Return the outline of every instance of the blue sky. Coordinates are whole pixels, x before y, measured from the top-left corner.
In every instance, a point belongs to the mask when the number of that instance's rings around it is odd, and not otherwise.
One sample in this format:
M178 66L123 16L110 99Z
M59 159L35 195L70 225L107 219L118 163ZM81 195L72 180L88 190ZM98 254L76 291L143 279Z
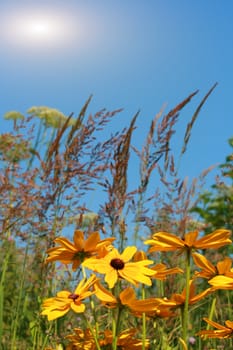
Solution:
M218 81L218 85L203 108L193 130L190 143L181 165L181 173L191 178L197 176L201 171L209 166L223 161L230 150L226 141L233 135L233 105L232 101L233 85L233 72L232 68L233 56L233 1L197 0L193 1L181 0L130 0L36 1L0 0L0 29L1 49L0 62L1 82L0 87L1 105L0 131L7 131L8 125L2 117L6 111L15 110L25 113L28 108L35 105L44 105L56 108L67 114L73 112L77 114L89 95L93 93L93 99L88 111L94 113L103 108L112 110L123 107L123 111L113 126L118 128L128 125L133 115L140 109L141 113L137 123L138 128L135 133L134 144L140 143L143 133L147 132L151 120L165 103L167 112L192 92L199 88L199 93L181 113L174 144L175 151L179 151L186 126L199 102L214 83ZM39 17L60 22L55 38L30 38L20 33L25 21Z

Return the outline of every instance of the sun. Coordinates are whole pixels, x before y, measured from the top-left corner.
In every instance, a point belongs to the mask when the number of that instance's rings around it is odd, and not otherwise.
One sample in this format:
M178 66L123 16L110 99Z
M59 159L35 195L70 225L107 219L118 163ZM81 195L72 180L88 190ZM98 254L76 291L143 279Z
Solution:
M57 21L53 18L33 17L35 18L25 18L21 21L20 25L20 29L21 39L38 41L42 41L46 42L50 41L57 40L61 38L62 32L61 33L62 22L59 26L59 22Z
M35 51L46 49L51 50L57 48L62 48L66 47L76 40L79 32L79 29L74 19L74 16L70 13L56 9L48 8L39 9L31 8L32 9L25 8L24 10L18 11L11 11L5 15L1 25L2 29L1 37L6 41L8 46L25 50L30 48L30 51L37 52Z
M37 20L32 20L26 23L25 24L25 34L27 34L29 36L39 39L44 39L49 36L56 34L57 31L55 26L49 21L45 21L42 19L35 19Z

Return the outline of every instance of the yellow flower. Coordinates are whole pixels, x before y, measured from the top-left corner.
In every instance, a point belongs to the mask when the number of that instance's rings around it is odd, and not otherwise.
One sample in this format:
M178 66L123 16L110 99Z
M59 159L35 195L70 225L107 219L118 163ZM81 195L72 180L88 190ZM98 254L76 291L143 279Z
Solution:
M78 349L87 350L96 350L96 346L94 338L89 328L85 330L79 328L75 328L74 331L76 333L66 336L66 339L69 339L69 343L66 348L66 350L74 350Z
M161 232L155 233L152 237L153 239L147 240L143 243L152 245L148 252L161 251L174 251L179 250L181 251L189 249L189 250L194 249L203 249L218 248L223 246L227 244L231 244L233 242L229 238L231 231L223 229L219 229L210 234L204 236L198 239L199 232L197 231L188 232L182 239L173 234L165 232Z
M85 304L82 303L83 300L93 294L95 293L89 290L97 280L96 275L92 275L88 280L83 279L79 284L73 293L66 291L62 291L58 292L56 297L53 297L45 300L42 305L43 310L41 314L43 315L47 315L49 321L53 320L57 318L61 317L67 313L70 309L77 313L83 313L85 310Z
M217 290L217 289L226 290L233 290L233 274L232 272L225 275L219 275L214 277L207 282L212 286L212 289Z
M206 318L203 319L210 325L216 328L215 330L202 330L196 334L203 337L212 338L229 338L233 337L233 321L228 321L230 320L225 321L225 326L223 326Z
M216 267L204 256L198 253L194 253L192 254L195 264L202 270L199 272L195 271L195 276L197 277L201 277L209 279L217 275L227 275L232 273L233 269L231 268L232 264L232 263L231 259L227 257L224 260L217 263Z
M134 338L134 337L138 331L139 330L132 328L134 329L128 329L122 332L118 335L117 342L117 347L122 350L133 350L142 349L142 341L139 339ZM106 330L100 335L104 338L99 340L99 341L101 348L108 345L112 345L113 341L113 338L112 333L110 330ZM148 349L149 347L149 341L147 338L146 341L145 348Z
M155 298L150 298L142 300L136 299L136 295L132 287L128 287L121 291L118 298L117 298L97 281L94 286L95 294L100 301L108 308L115 308L118 304L122 309L122 306L127 307L131 312L137 316L141 316L143 312L149 316L156 317L154 316L163 317L174 316L174 313L170 311L168 303L164 303L163 299ZM174 301L169 304L174 307L176 304Z
M118 304L118 301L116 297L109 291L101 285L99 281L97 281L94 285L95 296L107 307L111 308L115 308Z
M95 296L106 306L110 308L114 308L118 305L129 305L132 301L136 300L136 296L134 291L131 286L124 289L124 290L120 292L119 297L117 298L109 291L101 285L101 284L97 279L97 281L94 285Z
M138 251L134 254L133 259L134 262L140 261L142 260L146 260L147 258L146 253L144 251L140 250L141 251Z
M132 287L128 287L121 291L118 298L117 298L109 291L105 288L97 281L94 286L95 295L106 307L113 308L117 307L117 305L120 305L120 307L124 306L128 306L130 308L132 304L137 301L135 292L134 291Z
M73 237L74 243L72 243L64 237L55 238L54 242L60 244L60 246L50 248L47 252L49 256L46 260L46 262L59 261L65 264L71 264L74 272L84 260L94 255L99 256L104 256L108 251L114 238L108 238L100 241L100 236L98 232L92 232L86 240L84 239L84 235L83 231L76 230Z
M175 302L171 300L169 301L165 299L165 300L161 298L148 298L146 299L140 300L134 299L136 300L131 300L127 305L131 312L137 316L141 316L144 312L147 316L154 317L158 317L162 318L166 317L170 317L174 316L174 312L169 309L176 307L176 302Z
M167 269L166 265L162 263L159 263L154 266L151 267L151 269L155 271L155 274L151 277L153 278L161 280L165 280L167 276L167 275L181 273L185 272L181 269L177 267Z
M143 283L150 286L152 283L150 278L155 272L146 266L154 262L150 260L143 260L135 262L129 262L135 253L137 248L133 246L125 249L121 255L117 249L113 248L105 257L99 259L95 258L89 258L83 262L83 266L88 268L94 271L105 275L105 282L108 284L109 288L113 288L119 278L124 279L131 283L135 285L139 282Z
M124 289L120 292L119 297L117 298L109 291L105 288L97 281L94 285L94 289L96 297L107 307L110 308L114 308L118 306L116 305L120 305L120 307L125 306L129 306L132 302L136 300L136 295L132 287L128 287Z
M194 304L208 295L213 291L212 288L209 288L205 290L198 294L195 294L195 291L194 280L190 280L189 283L189 303L190 305ZM179 307L185 303L186 295L186 289L184 288L181 294L172 294L171 298L169 299L163 299L165 304L168 303L173 302L175 303L174 307ZM173 307L171 304L168 304L169 307Z
M179 268L176 267L174 268L167 269L165 264L159 263L154 266L151 267L151 269L155 271L154 275L150 277L161 280L165 280L167 276L167 275L179 273L183 273L183 270ZM137 251L134 256L133 259L135 261L139 261L147 259L147 257L144 251Z
M69 346L65 349L70 350L78 349L89 350L95 350L96 348L94 338L89 329L83 330L79 328L74 328L75 334L69 335L66 338L70 340ZM137 329L127 329L118 335L117 343L117 347L122 350L135 350L139 349L141 350L142 346L142 341L133 337L137 334ZM103 350L106 346L107 347L113 343L113 338L111 330L105 330L104 332L100 332L98 336L100 346ZM148 349L150 341L146 340L146 349Z

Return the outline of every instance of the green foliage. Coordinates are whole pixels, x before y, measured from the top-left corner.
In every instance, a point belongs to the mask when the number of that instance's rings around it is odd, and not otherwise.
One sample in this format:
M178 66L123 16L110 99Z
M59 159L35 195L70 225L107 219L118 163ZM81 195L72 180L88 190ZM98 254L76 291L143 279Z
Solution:
M225 228L233 230L233 218L232 214L233 210L233 153L227 156L225 162L218 167L222 171L221 177L217 176L216 183L211 186L211 191L207 191L202 194L199 199L198 205L192 209L192 212L198 213L201 219L205 225L205 231L207 233L219 228ZM229 139L229 144L233 152L233 138ZM229 254L233 252L233 248L228 247Z
M0 134L0 154L4 160L9 161L13 163L16 163L22 160L24 160L30 158L31 154L29 144L30 143L20 136L16 136L10 133Z

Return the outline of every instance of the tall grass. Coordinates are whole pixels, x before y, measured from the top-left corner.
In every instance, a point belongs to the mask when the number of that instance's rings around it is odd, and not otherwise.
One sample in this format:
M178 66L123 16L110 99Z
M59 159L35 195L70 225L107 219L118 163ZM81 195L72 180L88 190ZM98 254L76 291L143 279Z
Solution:
M55 294L60 289L73 289L82 275L81 269L72 274L67 266L45 264L46 251L54 245L54 238L63 235L70 237L75 229L83 229L87 236L92 232L98 230L103 237L116 237L117 248L122 251L131 241L141 249L146 238L157 231L170 231L181 237L189 230L202 228L201 224L195 221L190 211L195 205L199 191L210 168L190 183L185 179L179 178L179 163L182 156L186 151L191 132L199 112L216 85L214 85L201 101L191 117L186 130L180 155L173 154L171 147L180 113L197 95L197 91L191 94L166 114L162 111L150 122L143 147L139 149L134 143L134 134L140 114L136 113L127 127L113 133L105 140L102 136L102 130L110 127L111 121L119 116L122 110L109 112L104 109L93 115L86 116L92 98L90 96L78 115L66 116L56 110L43 107L31 107L26 117L13 111L5 116L13 123L11 132L0 135L0 158L1 163L0 184L1 255L0 306L0 329L1 349L30 349L37 350L65 343L65 336L70 333L77 324L77 315L71 315L68 319L63 318L50 323L40 315L42 300ZM181 334L179 321L170 319L147 320L147 315L143 314L141 319L129 320L133 327L142 326L143 339L142 349L146 348L146 337L150 338L155 349L178 349L181 345L177 334ZM211 314L224 319L232 304L230 293L227 298L223 292L216 296L217 307L213 312L213 306L208 298L198 308L194 308L190 311L188 307L188 295L183 316L192 318L193 322L183 319L183 339L201 327L201 314ZM159 281L152 287L142 290L142 300L151 296L164 297L184 288L184 276L171 276L165 281ZM115 316L111 319L98 306L96 311L107 328L113 320L114 333L118 334L118 328L126 322L112 311ZM151 255L155 262L164 262L169 266L174 266L174 259L177 264L185 265L185 261L174 254L155 253ZM132 189L128 175L132 152L138 156L138 173L139 183ZM90 194L97 195L99 200L98 209L94 208L87 204ZM85 321L78 321L82 326L94 317L93 308L88 311ZM203 343L195 337L195 345L189 345L194 349L200 349ZM228 307L223 311L223 304L227 300ZM112 347L117 348L116 336ZM94 328L100 323L98 318ZM155 178L158 184L153 183ZM218 253L213 256L214 260Z

